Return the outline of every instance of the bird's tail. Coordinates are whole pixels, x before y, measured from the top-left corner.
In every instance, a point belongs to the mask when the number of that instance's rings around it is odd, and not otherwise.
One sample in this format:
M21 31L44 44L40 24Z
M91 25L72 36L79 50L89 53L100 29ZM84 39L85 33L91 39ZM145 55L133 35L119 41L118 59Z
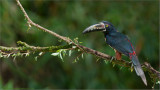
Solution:
M141 67L141 65L136 55L131 55L130 57L133 63L134 67L135 70L137 75L140 76L145 85L147 86L147 83L145 75Z

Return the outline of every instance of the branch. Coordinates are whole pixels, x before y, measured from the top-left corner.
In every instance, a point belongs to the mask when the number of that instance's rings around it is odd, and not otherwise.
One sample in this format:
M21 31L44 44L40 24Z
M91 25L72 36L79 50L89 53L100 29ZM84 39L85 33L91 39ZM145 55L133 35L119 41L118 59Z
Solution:
M18 5L22 11L24 15L27 20L27 22L29 25L30 28L31 26L32 25L40 29L41 30L50 34L53 36L63 40L64 41L68 43L76 46L81 49L81 50L87 52L85 53L89 53L97 56L100 58L106 59L107 60L111 60L112 58L112 62L119 64L123 64L123 66L129 67L132 65L130 63L124 60L120 60L118 61L113 57L106 54L102 53L98 51L96 51L94 50L81 45L79 45L75 43L70 39L66 37L60 35L56 33L51 30L47 29L43 27L38 24L34 23L29 17L28 15L19 1L20 0L16 0Z
M28 52L26 51L35 52L54 52L60 49L67 49L72 48L72 45L57 46L53 46L43 47L39 47L31 46L24 42L18 41L17 43L22 46L16 47L10 47L0 46L1 53L2 52L9 52L7 53L11 52L13 53L22 52Z
M26 55L27 57L30 53L34 52L32 53L39 52L43 52L41 53L50 52L55 52L60 49L70 50L72 47L72 45L57 46L40 47L32 46L31 46L24 42L18 41L17 44L21 46L17 47L10 47L0 46L0 58L5 57L3 58L8 58L9 56L13 56L13 57ZM73 49L75 49L74 47Z
M93 55L95 55L99 57L100 58L110 61L115 64L121 65L122 66L131 68L131 63L127 62L129 61L121 60L117 60L113 57L108 55L92 49L86 47L73 42L71 39L60 35L54 32L39 25L33 22L29 17L23 7L19 1L20 0L16 0L18 6L19 6L22 11L24 15L27 20L27 22L29 26L29 27L34 26L45 32L46 32L52 35L53 36L58 38L61 39L66 42L70 45L70 44L74 46L76 46L76 48L79 48L82 52L89 53ZM143 70L147 71L148 73L149 71L150 76L154 76L150 78L155 79L160 80L160 72L157 71L152 67L151 66L149 63L145 62L142 66ZM7 48L8 47L3 47L1 46L0 50ZM15 51L19 51L21 49L15 48ZM35 49L38 50L38 47ZM32 48L32 49L36 50L33 48Z
M60 35L56 33L51 31L51 30L45 28L33 22L29 17L24 9L19 1L20 0L16 0L17 2L17 4L20 8L24 14L24 15L27 20L27 22L30 28L31 26L32 25L40 29L40 30L44 30L43 31L48 33L54 36L67 42L67 43L71 43L73 41L67 38L68 37L60 36Z

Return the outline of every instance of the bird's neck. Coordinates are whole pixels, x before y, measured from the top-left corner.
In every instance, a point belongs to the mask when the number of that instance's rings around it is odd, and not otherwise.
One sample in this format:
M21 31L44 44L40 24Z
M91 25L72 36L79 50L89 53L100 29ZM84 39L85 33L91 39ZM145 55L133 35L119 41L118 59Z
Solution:
M111 34L118 32L114 29L110 30L108 30L104 32L103 32L105 36L108 35L113 35Z

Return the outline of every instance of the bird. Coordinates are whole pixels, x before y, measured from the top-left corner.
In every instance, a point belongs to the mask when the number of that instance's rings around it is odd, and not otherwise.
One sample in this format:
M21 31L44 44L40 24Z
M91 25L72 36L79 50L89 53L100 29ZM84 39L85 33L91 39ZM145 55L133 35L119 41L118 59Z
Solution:
M115 52L115 56L117 60L121 60L121 58L122 54L128 57L131 61L137 75L140 76L145 85L147 86L147 81L145 75L143 71L140 63L137 56L134 48L131 42L127 36L123 34L118 31L117 30L113 24L107 21L104 21L100 22L98 24L94 24L86 28L83 32L83 34L89 33L92 32L100 31L104 33L105 40L108 45L112 48L113 48Z

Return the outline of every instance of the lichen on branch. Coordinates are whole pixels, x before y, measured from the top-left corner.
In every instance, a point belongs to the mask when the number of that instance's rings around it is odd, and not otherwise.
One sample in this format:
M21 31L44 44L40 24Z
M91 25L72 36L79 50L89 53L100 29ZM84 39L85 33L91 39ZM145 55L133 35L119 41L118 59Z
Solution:
M9 56L14 56L12 57L17 56L23 56L23 55L27 56L31 53L34 52L32 53L39 52L44 52L42 53L49 52L55 52L60 49L65 49L69 50L72 49L72 45L70 44L65 45L61 46L50 46L46 47L32 46L27 44L27 43L20 41L19 41L16 43L20 46L16 47L10 47L0 46L0 58L4 57L5 58L9 58Z

